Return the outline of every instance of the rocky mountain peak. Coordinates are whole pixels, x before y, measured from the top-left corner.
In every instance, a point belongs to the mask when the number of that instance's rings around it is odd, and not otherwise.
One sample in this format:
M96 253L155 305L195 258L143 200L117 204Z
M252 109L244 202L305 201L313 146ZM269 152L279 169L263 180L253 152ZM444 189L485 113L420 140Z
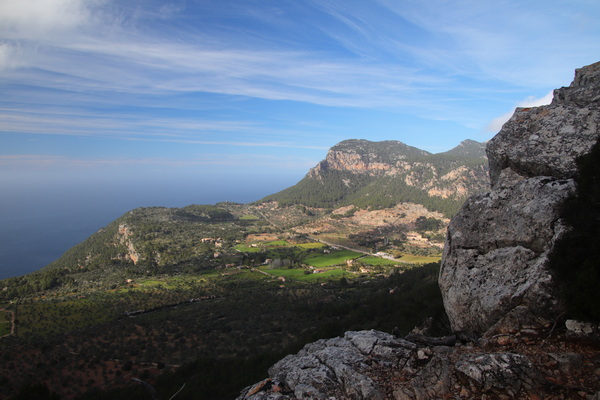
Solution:
M401 203L413 203L423 205L431 211L437 211L449 216L454 214L467 197L475 193L481 193L489 188L489 180L484 145L473 141L466 141L454 149L444 153L433 154L397 141L372 142L367 140L353 139L343 141L332 147L325 158L316 166L297 184L278 193L266 197L260 201L276 201L282 205L301 204L314 207L324 207L354 205L360 208L390 208Z
M600 86L600 62L599 62L576 70L574 79L571 85L554 91L554 95L553 102L573 105L577 107L585 107L595 104L596 106L600 105L600 94L598 90Z
M343 141L337 144L330 149L325 159L309 172L309 176L317 176L323 171L328 170L349 171L355 173L374 175L387 171L392 171L401 165L403 161L429 155L430 153L405 144L399 141L388 141L374 142L361 139L352 139Z
M460 157L487 158L485 151L486 145L485 143L481 143L473 140L468 139L463 141L456 147L446 152L438 154L438 155Z

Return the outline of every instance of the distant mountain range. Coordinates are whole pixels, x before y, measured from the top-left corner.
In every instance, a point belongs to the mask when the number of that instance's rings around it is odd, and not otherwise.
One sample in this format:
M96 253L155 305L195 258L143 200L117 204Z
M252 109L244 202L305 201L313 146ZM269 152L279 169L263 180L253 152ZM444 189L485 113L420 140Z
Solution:
M455 213L468 196L487 190L489 184L487 160L485 152L485 144L470 140L463 141L459 146L447 152L435 154L410 146L398 141L387 141L375 142L353 139L341 142L330 149L325 159L309 171L307 175L296 185L261 199L258 203L275 201L282 205L290 205L299 204L313 207L330 208L348 205L353 205L360 208L390 208L399 203L413 203L420 204L432 211L437 211L449 216Z

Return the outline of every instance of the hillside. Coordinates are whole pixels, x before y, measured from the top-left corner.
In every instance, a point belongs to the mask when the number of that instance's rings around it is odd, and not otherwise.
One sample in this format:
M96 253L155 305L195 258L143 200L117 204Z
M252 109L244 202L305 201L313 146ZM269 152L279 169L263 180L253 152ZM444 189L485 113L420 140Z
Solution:
M317 241L309 236L280 226L323 218L342 223L350 217L332 218L323 210L223 203L215 206L189 206L181 209L156 207L135 209L105 227L38 272L0 282L0 314L6 321L1 330L0 398L18 394L38 399L63 398L121 399L146 398L145 392L132 378L147 380L167 399L185 383L187 388L178 395L183 399L233 399L244 386L264 376L267 367L277 359L311 341L341 334L344 330L374 327L388 331L397 327L405 332L425 318L445 319L437 285L438 263L421 264L437 258L410 256L395 260L375 256L367 243L355 251Z
M67 399L85 395L91 398L140 398L144 392L131 388L131 377L147 379L166 393L174 393L173 382L188 383L180 398L233 398L243 386L263 376L269 363L313 340L338 335L346 330L371 328L407 331L426 318L433 318L438 329L443 329L445 318L436 281L448 217L436 209L449 211L461 197L488 184L481 143L467 141L449 152L435 155L399 143L351 140L339 143L303 181L313 186L306 196L294 186L288 190L298 201L276 200L281 193L252 204L222 203L214 205L192 205L181 208L150 207L131 210L90 237L38 272L0 282L0 313L7 322L0 325L4 364L0 369L0 396L34 391L41 398L50 398L52 391ZM342 188L342 199L335 200L324 197L335 184ZM116 393L93 391L120 388Z
M400 258L404 255L440 255L448 217L467 196L479 192L488 186L484 144L468 140L448 152L432 154L396 141L371 142L364 140L346 140L333 147L325 158L298 184L253 204L222 203L212 206L193 205L179 209L155 207L132 210L69 251L42 270L43 278L36 279L40 274L33 274L18 285L8 285L7 293L24 293L56 287L75 281L103 287L114 279L124 280L126 275L174 273L211 269L223 264L240 263L240 253L235 246L249 241L253 233L275 233L278 237L288 239L301 235L304 241L324 241L371 253L382 252Z
M489 187L487 163L484 144L469 140L463 142L455 148L444 153L434 154L412 147L397 141L373 142L353 139L341 142L330 149L325 159L309 171L307 175L297 184L282 191L266 197L259 202L275 201L283 205L300 204L313 207L335 207L351 205L361 208L390 208L400 203L410 203L421 204L431 211L438 211L447 216L453 215L469 195L484 191Z

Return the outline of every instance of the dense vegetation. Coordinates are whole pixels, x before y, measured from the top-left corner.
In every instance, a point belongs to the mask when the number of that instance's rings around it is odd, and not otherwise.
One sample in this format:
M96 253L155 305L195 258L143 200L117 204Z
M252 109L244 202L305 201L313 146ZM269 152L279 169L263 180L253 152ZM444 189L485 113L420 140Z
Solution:
M142 379L155 387L160 398L168 398L185 385L176 399L234 399L242 388L264 377L270 364L312 341L343 334L347 330L374 329L405 334L427 318L440 333L448 327L437 282L444 218L415 205L399 210L383 210L379 227L363 216L365 209L378 210L409 201L451 215L464 199L435 197L392 176L369 176L325 169L319 179L306 178L295 186L255 204L192 205L181 208L148 207L131 210L38 272L0 281L0 349L0 397L19 399L110 399L151 398L147 389L132 378ZM480 143L472 142L444 154L434 155L397 142L352 141L341 142L336 149L365 152L382 162L413 161L412 178L427 180L461 166L472 166L485 175Z
M562 215L566 222L572 229L559 240L551 257L551 266L556 273L561 287L562 296L568 309L569 317L589 321L600 322L600 254L600 143L599 141L588 155L581 157L578 161L579 173L576 179L577 183L576 193L566 201L562 208Z
M333 204L337 206L353 205L360 208L369 208L380 209L392 207L401 202L407 202L425 205L427 209L440 212L447 216L455 214L467 197L451 198L445 198L438 196L431 196L425 191L392 177L381 177L375 180L371 177L366 175L361 176L345 171L325 171L320 180L310 177L305 177L297 184L283 191L264 198L260 201L277 201L283 206L302 204L312 207L327 207Z
M425 266L373 280L347 280L331 281L326 285L291 285L283 290L265 281L250 283L231 282L235 287L226 298L204 303L200 302L176 309L163 310L78 331L78 338L62 337L63 342L46 341L44 345L46 356L44 363L47 374L65 385L76 385L78 378L67 374L61 375L59 369L75 352L82 365L97 365L107 376L111 376L110 369L117 369L117 378L103 378L118 390L94 390L78 395L79 399L106 399L151 398L145 388L130 379L136 377L150 382L162 398L168 398L185 384L177 399L220 399L235 398L242 388L265 377L267 368L286 354L298 351L303 344L322 338L337 336L348 330L377 329L390 332L398 327L403 334L428 317L434 317L436 330L444 330L446 325L441 298L437 284L438 263ZM186 352L188 356L178 369L166 368L162 374L156 375L148 365L170 364L169 357ZM109 361L116 358L121 360L116 366ZM90 342L81 342L81 337L87 337ZM22 391L32 390L28 385Z
M318 174L309 174L295 185L280 192L268 196L260 201L276 201L285 206L300 204L312 207L326 207L352 205L361 208L370 208L379 209L392 207L401 202L408 202L424 205L427 209L440 212L448 216L454 215L469 195L473 194L486 180L486 161L482 144L475 142L468 142L446 153L432 154L395 141L373 142L350 140L334 146L331 151L341 151L359 155L362 160L369 160L394 166L397 162L408 163L412 166L405 172L391 175L383 173L364 174L346 170L333 169L327 168L327 160L322 162ZM439 178L460 167L466 167L479 177L467 183L473 187L467 195L446 197L429 194L423 187L428 182L435 182L434 187L441 190L453 187L451 181L446 182ZM411 184L407 183L407 178L410 174Z
M19 337L28 343L15 343L3 351L3 375L8 380L3 390L14 390L13 382L26 382L25 377L35 377L34 382L49 379L54 383L52 390L70 398L146 398L147 393L130 379L136 377L152 383L163 396L173 394L184 382L186 386L179 396L185 399L213 399L234 398L243 387L265 376L267 367L287 353L296 351L306 342L342 334L346 330L375 328L390 332L397 326L404 334L427 317L435 317L438 329L444 329L445 323L441 297L437 284L438 264L432 264L385 276L322 277L311 282L281 273L293 269L273 270L273 277L248 270L228 269L190 276L160 277L140 281L120 290L50 298L44 301L30 299L15 307L19 320ZM84 395L83 387L125 388L116 391L94 390ZM136 311L141 307L149 307L133 317L124 317L124 311ZM181 301L192 296L201 300L195 302ZM285 284L275 277L287 275ZM34 390L28 386L21 391Z
M181 209L154 207L132 210L65 253L63 257L36 273L5 280L0 284L0 308L5 309L2 331L7 334L13 324L7 320L15 315L15 333L1 339L2 359L0 366L0 396L19 393L18 398L105 398L148 397L143 387L130 380L135 377L152 383L165 398L186 384L179 398L212 399L234 398L243 387L265 376L267 367L287 353L295 351L308 342L341 334L348 329L398 329L405 333L425 318L436 317L439 329L446 325L437 280L438 263L419 267L327 245L302 234L284 230L282 226L318 219L327 211L309 208L258 206L223 203L216 206L189 206ZM423 217L413 224L420 229L435 229L440 221ZM358 208L351 208L339 218L351 218ZM346 244L354 246L350 235L343 235ZM411 259L415 264L428 258ZM357 235L362 241L370 235Z

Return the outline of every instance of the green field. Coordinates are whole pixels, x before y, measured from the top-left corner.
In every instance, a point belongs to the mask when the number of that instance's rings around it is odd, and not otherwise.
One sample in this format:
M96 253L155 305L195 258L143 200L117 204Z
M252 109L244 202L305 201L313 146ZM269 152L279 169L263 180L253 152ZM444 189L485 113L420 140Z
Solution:
M275 240L277 241L273 241L265 243L265 246L274 247L280 247L291 246L291 244L285 240Z
M305 243L297 244L294 246L299 247L305 249L311 249L322 248L326 246L325 244L318 242L312 242L310 243Z
M337 265L344 263L348 260L358 258L363 254L348 250L340 250L329 254L321 255L315 257L311 257L304 260L305 263L314 267L319 268L327 267Z
M255 253L263 251L264 250L260 247L253 247L243 244L238 244L234 246L234 249L244 253Z
M264 251L270 248L285 247L292 247L293 245L288 242L284 240L275 240L277 241L265 242L260 242L255 244L258 246L251 246L247 244L238 244L234 246L234 250L235 249L241 252L250 253L254 253Z
M360 260L363 264L375 266L391 266L399 264L397 261L395 261L378 257L372 256L365 256L367 257L360 258Z

